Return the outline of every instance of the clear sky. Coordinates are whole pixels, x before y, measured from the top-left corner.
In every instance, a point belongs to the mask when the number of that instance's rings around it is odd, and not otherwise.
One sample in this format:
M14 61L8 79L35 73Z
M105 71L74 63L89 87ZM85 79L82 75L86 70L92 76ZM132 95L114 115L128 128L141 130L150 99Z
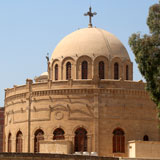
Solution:
M39 75L47 69L46 61L45 57L48 51L51 57L51 55L58 42L66 35L80 28L84 28L88 26L88 17L82 16L87 11L91 3L92 9L98 13L93 19L93 25L111 32L119 38L127 49L134 66L134 80L138 81L142 78L138 70L134 60L134 56L128 45L128 38L132 33L140 31L143 33L149 33L146 23L146 19L148 14L148 10L151 5L158 2L158 0L0 0L0 106L4 106L4 89L13 87L13 85L20 85L25 84L26 79L29 78L34 79L34 77Z

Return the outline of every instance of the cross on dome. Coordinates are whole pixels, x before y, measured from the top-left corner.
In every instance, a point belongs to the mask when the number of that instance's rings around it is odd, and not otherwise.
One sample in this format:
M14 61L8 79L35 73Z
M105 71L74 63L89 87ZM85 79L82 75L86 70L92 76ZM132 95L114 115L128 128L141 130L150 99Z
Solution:
M84 16L89 16L89 23L88 27L91 28L92 26L92 18L95 14L96 15L98 14L95 12L92 13L92 8L90 6L89 11L90 12L85 13Z

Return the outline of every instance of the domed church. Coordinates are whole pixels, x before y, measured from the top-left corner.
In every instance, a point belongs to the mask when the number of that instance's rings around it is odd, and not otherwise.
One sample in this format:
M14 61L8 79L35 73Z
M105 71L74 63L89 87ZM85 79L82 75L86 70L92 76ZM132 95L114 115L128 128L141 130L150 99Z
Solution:
M7 89L5 91L5 135L4 152L25 152L58 153L72 154L79 153L95 153L100 156L120 156L127 157L129 152L128 142L133 140L150 141L160 141L160 136L158 127L159 123L157 116L157 112L155 104L150 99L148 93L144 90L145 84L141 81L137 82L133 81L133 64L126 49L117 37L103 29L92 27L91 19L95 13L92 13L90 7L90 11L85 15L89 15L90 21L88 28L80 29L63 38L56 47L50 59L47 56L48 64L48 71L35 78L35 82L30 79L26 79L26 84Z

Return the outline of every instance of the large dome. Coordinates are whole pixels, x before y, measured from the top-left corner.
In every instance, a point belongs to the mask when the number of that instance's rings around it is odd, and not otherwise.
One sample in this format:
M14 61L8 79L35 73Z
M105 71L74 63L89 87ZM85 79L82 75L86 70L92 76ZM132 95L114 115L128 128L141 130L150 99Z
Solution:
M85 28L76 31L63 38L57 46L52 54L51 60L56 59L58 59L68 57L77 57L75 56L81 57L79 56L86 55L90 57L95 56L97 56L96 57L101 55L106 56L111 58L118 57L123 58L130 59L128 54L125 48L119 39L118 39L112 34L102 29L96 28Z

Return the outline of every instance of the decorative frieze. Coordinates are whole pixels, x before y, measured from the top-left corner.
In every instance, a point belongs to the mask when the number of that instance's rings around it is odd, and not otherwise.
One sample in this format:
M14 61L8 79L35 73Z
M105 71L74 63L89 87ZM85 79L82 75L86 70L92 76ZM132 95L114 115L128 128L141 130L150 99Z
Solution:
M148 93L144 90L129 89L113 88L109 89L103 88L87 89L81 88L82 89L78 89L72 88L74 89L57 89L51 90L33 91L32 93L32 97L34 97L34 101L36 101L36 97L49 96L49 97L52 102L52 95L74 95L78 94L89 95L94 93L103 94L110 94L111 96L118 95L132 95L140 97L142 96L144 97L148 97ZM25 103L25 100L22 99L27 98L28 93L23 93L21 94L15 94L14 96L6 97L5 101L6 107L12 105L20 103ZM16 99L20 99L20 101L15 102Z

